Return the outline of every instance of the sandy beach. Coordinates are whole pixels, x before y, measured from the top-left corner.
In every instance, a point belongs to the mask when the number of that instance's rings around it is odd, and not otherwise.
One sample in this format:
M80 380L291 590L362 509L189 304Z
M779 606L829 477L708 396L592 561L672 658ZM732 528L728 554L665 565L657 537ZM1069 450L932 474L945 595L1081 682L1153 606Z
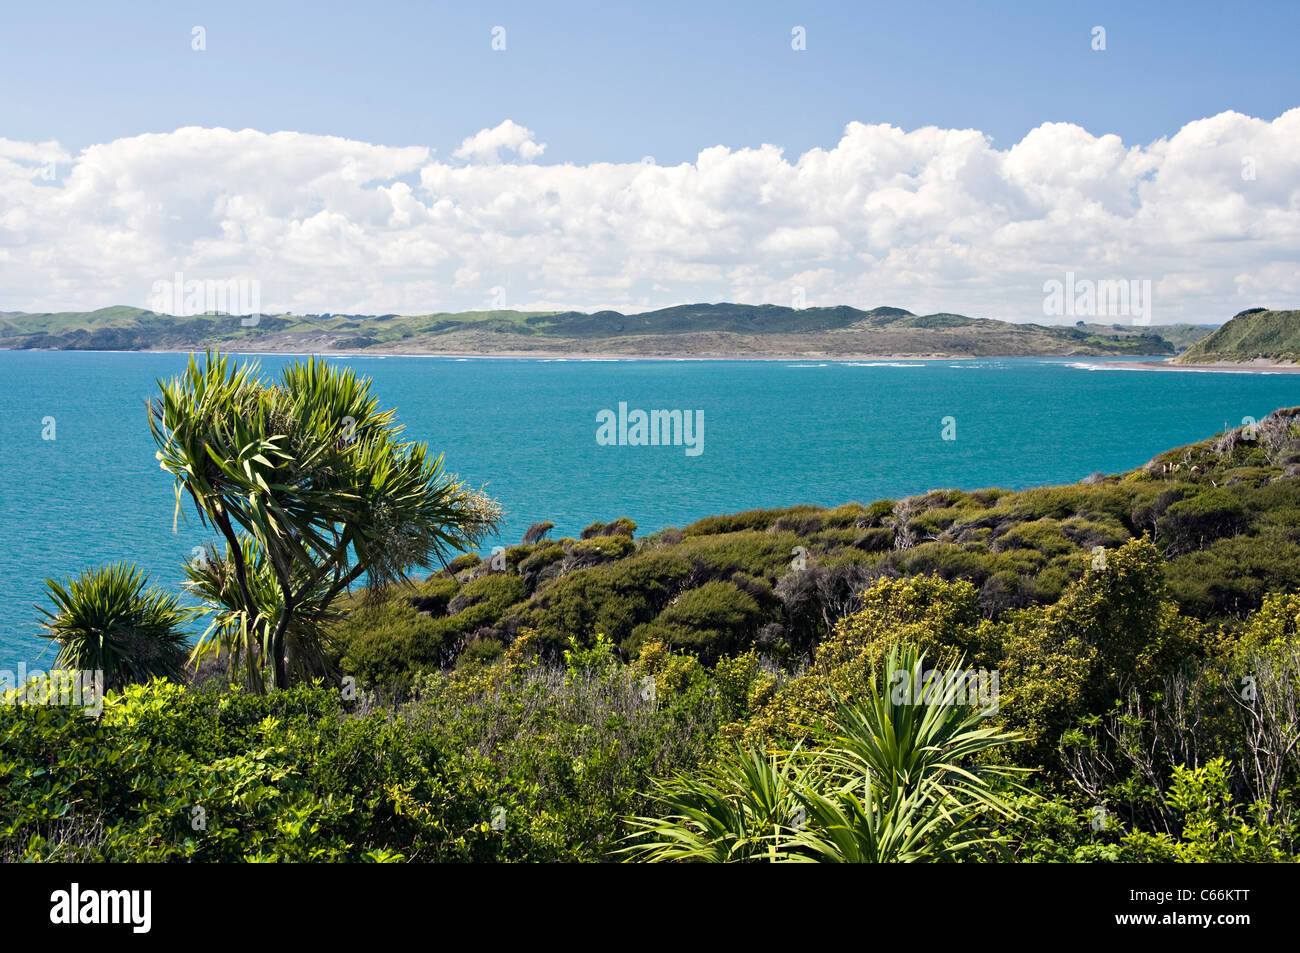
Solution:
M442 349L414 346L408 343L374 346L358 350L334 347L301 340L275 342L283 345L267 347L267 341L258 341L258 347L240 347L247 341L235 339L214 345L217 349L250 356L282 356L315 355L344 359L359 357L409 357L472 360L530 360L564 362L677 361L713 361L871 363L889 364L923 361L965 361L1033 358L1083 364L1099 369L1141 371L1271 374L1300 374L1300 364L1277 363L1259 359L1249 362L1220 362L1200 364L1178 364L1169 359L1131 360L1120 361L1101 359L1094 355L1038 354L903 353L829 352L823 350L759 352L751 350L713 349L693 352L640 350L628 351L506 348L492 351L460 348ZM203 353L199 350L172 347L130 349L120 353ZM37 351L63 349L32 348Z
M1181 364L1168 360L1132 361L1108 361L1096 362L1098 367L1123 370L1226 373L1276 373L1291 374L1300 373L1300 364L1274 362L1263 359L1256 359L1249 362L1216 362L1199 364Z

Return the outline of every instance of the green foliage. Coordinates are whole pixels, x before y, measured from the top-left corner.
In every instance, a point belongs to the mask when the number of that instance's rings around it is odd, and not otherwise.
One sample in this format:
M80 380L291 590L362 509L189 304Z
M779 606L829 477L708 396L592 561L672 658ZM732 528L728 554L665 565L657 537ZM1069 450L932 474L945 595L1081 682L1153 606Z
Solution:
M686 526L683 531L686 536L706 536L751 531L767 531L780 517L798 514L808 515L816 511L816 507L794 507L789 510L755 509L736 514L706 517Z
M634 537L637 524L633 521L625 517L621 517L609 523L596 522L585 528L581 533L581 539L586 540L596 537L609 536L622 536L630 539Z
M436 577L416 588L414 596L404 590L386 599L362 599L355 601L349 612L329 629L329 648L342 670L391 695L405 696L419 674L454 666L462 652L473 651L476 664L498 657L504 649L504 643L491 625L527 595L524 581L520 576L505 572L488 572L462 585L444 577ZM482 638L473 638L483 629Z
M0 799L0 854L4 859L439 860L611 860L632 829L652 832L635 850L654 859L1176 861L1294 858L1300 775L1300 479L1300 408L1270 414L1251 436L1240 431L1167 453L1128 475L1021 492L948 490L832 509L804 506L717 517L637 540L630 519L592 525L580 540L534 538L489 564L470 552L423 581L347 593L305 532L265 545L264 513L281 512L328 543L347 526L312 523L331 506L359 520L367 498L342 472L318 474L330 506L311 509L318 486L282 469L330 459L348 468L349 443L315 428L336 395L360 399L347 380L293 379L275 388L208 362L173 409L170 454L202 465L189 491L212 503L244 482L246 518L186 574L214 620L196 655L219 651L238 681L255 689L274 655L299 682L339 670L358 677L361 698L303 687L262 696L152 684L113 694L99 720L65 708L0 706L0 768L12 793ZM101 632L143 632L178 608L121 568L119 582L88 582L79 606L70 582L50 619L90 648ZM1001 695L980 721L897 702L879 675L913 670L926 657L939 669L967 666L1000 674ZM395 544L378 556L377 581L410 562L404 533L372 533L368 523L360 547ZM1038 768L1035 794L1010 785L1015 769ZM135 658L120 682L155 675ZM203 807L207 827L193 827L193 807ZM300 545L311 558L283 560Z
M276 687L287 687L290 672L286 650L292 628L300 653L321 644L319 624L334 598L365 573L374 586L402 578L411 566L429 567L447 552L475 547L498 524L499 506L443 472L442 458L433 458L424 444L402 441L394 410L381 411L368 381L314 358L286 366L275 384L259 379L256 365L234 366L227 357L209 352L201 365L192 355L182 376L159 384L161 395L150 404L149 423L161 468L173 475L177 516L186 494L203 524L220 533L227 547L222 579L196 581L200 591L219 593L213 634L231 655L256 658L251 667L269 666ZM275 602L253 592L258 574L270 580L280 593ZM244 554L254 549L261 566L250 565Z
M447 563L446 570L449 574L454 576L466 570L471 569L479 565L482 561L480 556L476 553L471 552L461 554Z
M1166 552L1172 555L1203 548L1208 543L1224 537L1238 535L1248 527L1248 521L1245 507L1236 495L1222 489L1211 488L1170 505L1159 519L1157 526L1158 537L1165 543Z
M482 764L455 760L387 716L351 717L342 713L336 693L301 688L261 698L207 695L156 682L109 696L102 719L91 719L66 708L0 708L3 770L10 783L0 806L0 847L6 859L140 861L361 860L366 851L387 848L409 859L486 860L500 855L501 842L486 829L492 803Z
M181 627L194 616L192 612L181 608L176 598L148 584L148 579L131 564L120 563L89 570L61 584L51 579L45 581L55 611L39 608L44 618L44 635L58 643L57 668L103 672L106 686L112 687L132 682L147 681L155 677L181 679L188 639Z
M506 567L524 581L525 593L489 618L484 610L441 628L438 666L450 666L478 629L507 645L522 626L537 630L536 649L556 661L572 636L587 644L598 629L631 654L646 639L694 647L707 662L754 648L785 666L807 657L842 617L860 608L860 597L873 579L926 576L973 584L981 617L1009 625L1012 614L1060 602L1088 569L1098 547L1112 552L1148 532L1166 556L1167 596L1184 616L1231 627L1259 606L1266 593L1300 588L1300 481L1283 475L1284 460L1300 456L1300 410L1282 410L1261 421L1254 441L1237 432L1163 455L1126 477L1023 491L938 491L907 499L847 504L834 509L804 506L712 517L640 540L612 531L627 521L592 524L586 538L508 547ZM691 591L713 583L732 583L755 602L757 617L726 588L708 590L723 597L721 622L700 611L663 615L675 598L692 605ZM1266 460L1258 485L1228 482L1246 459ZM473 580L477 555L453 562L460 579ZM1066 680L1078 674L1059 656L1044 662ZM407 672L407 660L393 658L394 673ZM442 616L446 608L428 602L422 608Z
M719 659L712 671L713 682L718 700L726 717L732 720L748 718L755 707L769 701L776 686L776 677L764 669L763 660L755 650L751 649L741 654Z
M272 656L270 619L287 618L284 634L284 653L288 672L300 680L328 674L323 622L332 617L331 604L325 597L330 584L321 577L286 614L283 591L267 558L251 537L242 534L236 539L237 551L228 545L220 556L212 549L184 566L186 589L204 603L212 622L192 649L191 660L198 667L205 659L226 657L229 679L258 692L266 690L264 660ZM294 572L295 585L305 582L306 574L300 570Z
M539 643L557 653L572 637L587 642L599 629L620 645L637 625L651 620L690 576L693 567L686 559L660 551L652 551L612 563L597 566L564 576L538 594L530 603L527 622L537 630Z
M1163 582L1163 561L1156 547L1146 539L1132 542L1105 555L1105 568L1090 568L1054 605L1011 613L995 632L1001 642L1003 682L1008 686L1006 702L1009 722L1029 739L1039 757L1048 758L1060 736L1082 714L1097 711L1133 688L1149 689L1160 674L1176 662L1191 658L1197 647L1195 628L1179 616L1176 607L1168 600Z
M522 670L493 684L482 671L426 681L418 700L392 712L346 713L337 692L302 687L262 696L197 692L158 682L109 695L101 719L64 707L0 706L0 770L6 779L6 795L0 799L0 859L13 860L108 861L411 861L592 860L604 858L626 832L620 817L649 804L637 793L646 774L694 767L705 752L714 723L702 689L647 703L622 668L568 686L554 671Z
M880 580L862 594L860 610L838 622L832 634L816 646L813 663L805 673L780 685L747 721L731 726L727 735L752 741L807 739L812 726L832 715L832 698L860 699L891 652L904 643L931 654L939 665L950 664L967 655L978 668L988 659L975 588L966 582L949 582L929 576L900 580Z
M1064 554L1074 550L1078 547L1071 539L1067 537L1059 520L1051 519L1041 519L1015 526L999 539L999 546L1034 550L1049 557Z
M1300 588L1300 544L1286 533L1266 529L1258 537L1240 536L1217 540L1201 551L1171 560L1168 564L1167 575L1170 592L1185 612L1201 618L1238 619L1260 606L1267 593Z
M1260 609L1250 617L1238 643L1238 651L1245 655L1275 650L1300 641L1300 593L1270 593L1265 597Z
M1165 832L1131 831L1123 838L1119 860L1130 862L1229 863L1253 863L1286 861L1292 859L1287 848L1298 832L1270 820L1267 805L1257 802L1247 805L1236 804L1230 791L1229 764L1220 757L1198 768L1175 766L1173 784L1166 801L1176 816L1181 833L1178 837Z
M550 521L541 521L532 524L525 533L523 539L523 543L527 545L538 542L545 538L554 527L554 523Z
M686 591L666 606L652 622L634 629L628 644L633 647L648 639L656 639L674 647L687 648L708 662L750 641L762 615L759 605L751 595L729 582L714 581Z
M505 647L500 640L489 637L471 639L457 659L456 664L457 669L471 669L489 666L505 656Z
M924 656L912 647L894 647L885 660L881 682L873 680L864 700L839 704L833 718L816 730L811 748L768 754L753 748L730 751L702 777L682 776L659 783L656 798L664 815L633 820L640 830L630 850L638 859L653 861L745 861L902 862L946 859L999 839L989 822L1012 811L996 787L1018 772L989 762L988 755L1017 738L983 724L980 712L968 704L925 704L894 687L916 683L929 674ZM934 675L943 682L956 676L956 668L944 668Z
M449 614L461 614L472 608L483 611L472 613L474 619L492 620L525 597L526 589L524 582L518 575L502 572L489 572L464 585L448 603Z
M617 666L618 660L615 644L601 633L597 633L593 644L585 649L574 639L570 639L570 648L564 651L563 655L566 671L566 684L578 679L586 679L603 676Z
M635 544L629 536L618 535L587 537L570 544L567 555L580 567L590 566L623 558L635 550Z
M557 543L546 543L538 545L516 564L518 571L523 578L530 591L535 591L542 580L543 574L552 566L563 561L566 555L564 547Z
M750 749L738 749L699 776L679 775L656 786L654 797L663 817L635 817L630 823L639 830L634 843L627 850L635 860L650 862L710 862L714 863L780 861L803 857L794 848L804 805L802 772L809 770L791 758Z

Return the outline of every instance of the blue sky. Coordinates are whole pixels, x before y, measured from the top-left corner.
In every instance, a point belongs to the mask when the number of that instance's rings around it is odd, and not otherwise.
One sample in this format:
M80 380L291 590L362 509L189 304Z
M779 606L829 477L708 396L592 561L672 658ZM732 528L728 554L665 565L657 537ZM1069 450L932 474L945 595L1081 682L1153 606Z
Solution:
M1218 322L1249 306L1300 306L1300 3L975 3L514 4L98 2L12 4L0 37L0 312L157 305L153 289L176 280L240 281L260 289L260 307L298 312L422 313L490 308L638 311L695 301L900 307L1022 320L1056 319L1046 289L1076 280L1147 288L1140 313L1105 314L1127 320ZM793 28L803 28L807 49L792 50ZM504 27L505 50L493 50L494 27ZM1094 27L1105 29L1105 50L1094 50Z
M633 161L649 153L662 163L689 161L704 147L780 145L793 154L834 143L849 121L981 129L1003 149L1046 120L1075 122L1095 135L1114 132L1132 145L1172 134L1187 122L1231 109L1268 120L1300 102L1295 43L1300 34L1300 3L993 3L515 3L459 4L402 2L69 2L8 4L0 40L0 137L28 141L58 140L66 149L190 125L310 132L394 145L423 144L446 156L466 135L509 118L541 133L549 162ZM1096 24L1107 28L1107 50L1092 52L1089 33ZM807 28L807 51L790 50L792 26ZM207 29L207 50L190 50L193 25ZM506 27L506 51L492 52L490 30Z

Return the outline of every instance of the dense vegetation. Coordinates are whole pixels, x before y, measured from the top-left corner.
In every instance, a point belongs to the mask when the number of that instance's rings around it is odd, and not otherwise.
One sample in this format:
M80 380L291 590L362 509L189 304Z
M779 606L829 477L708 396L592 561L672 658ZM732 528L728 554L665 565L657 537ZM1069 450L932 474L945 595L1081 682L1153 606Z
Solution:
M1215 331L1190 347L1178 358L1181 363L1243 362L1261 358L1281 362L1300 362L1300 310L1283 311L1255 308L1240 313Z
M1300 444L1293 432L1300 409L1291 409L1198 444L1165 452L1137 470L1115 476L1096 475L1079 484L1015 492L938 490L916 497L824 509L808 506L713 517L634 540L631 520L592 525L577 539L542 539L506 548L496 565L467 554L421 583L381 601L354 596L353 609L334 631L334 644L345 669L392 691L417 672L498 656L525 632L554 659L572 638L589 639L600 631L630 657L648 640L689 651L706 661L754 648L783 666L805 657L835 622L861 605L861 593L877 580L927 576L969 585L976 617L996 621L1010 611L1054 604L1091 564L1096 554L1148 536L1161 558L1167 587L1179 611L1203 624L1234 626L1270 593L1300 589Z
M787 353L1001 356L1030 355L1166 355L1210 329L1187 324L1165 329L1112 325L1041 326L947 314L918 316L900 308L882 307L866 311L846 306L801 308L721 303L685 305L630 315L613 312L525 312L498 310L420 315L260 315L255 319L216 313L179 317L120 306L87 313L0 314L0 347L119 350L227 347L262 350L402 352L598 351L641 353Z
M1129 473L1025 492L940 490L907 499L720 515L637 539L631 519L592 524L576 539L552 539L546 522L489 559L466 553L423 580L346 594L319 621L320 677L292 671L294 687L271 690L241 669L206 664L183 685L121 664L99 718L65 705L0 705L0 856L6 859L386 860L1115 861L1291 860L1297 855L1300 758L1300 407L1164 455ZM111 604L126 626L159 597L133 576ZM65 647L86 615L68 587L48 626ZM290 613L252 601L272 624Z

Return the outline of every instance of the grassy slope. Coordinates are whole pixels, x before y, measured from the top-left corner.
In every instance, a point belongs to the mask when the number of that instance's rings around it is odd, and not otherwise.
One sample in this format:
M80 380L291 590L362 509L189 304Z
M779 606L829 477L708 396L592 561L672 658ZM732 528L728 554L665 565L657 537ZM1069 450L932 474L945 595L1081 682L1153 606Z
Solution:
M1207 363L1221 361L1249 361L1260 358L1278 361L1300 361L1300 310L1281 311L1253 309L1239 314L1216 331L1197 342L1176 360L1180 363Z
M1221 326L1220 324L1185 324L1158 325L1149 329L1154 332L1174 346L1178 350L1184 350L1211 334Z

